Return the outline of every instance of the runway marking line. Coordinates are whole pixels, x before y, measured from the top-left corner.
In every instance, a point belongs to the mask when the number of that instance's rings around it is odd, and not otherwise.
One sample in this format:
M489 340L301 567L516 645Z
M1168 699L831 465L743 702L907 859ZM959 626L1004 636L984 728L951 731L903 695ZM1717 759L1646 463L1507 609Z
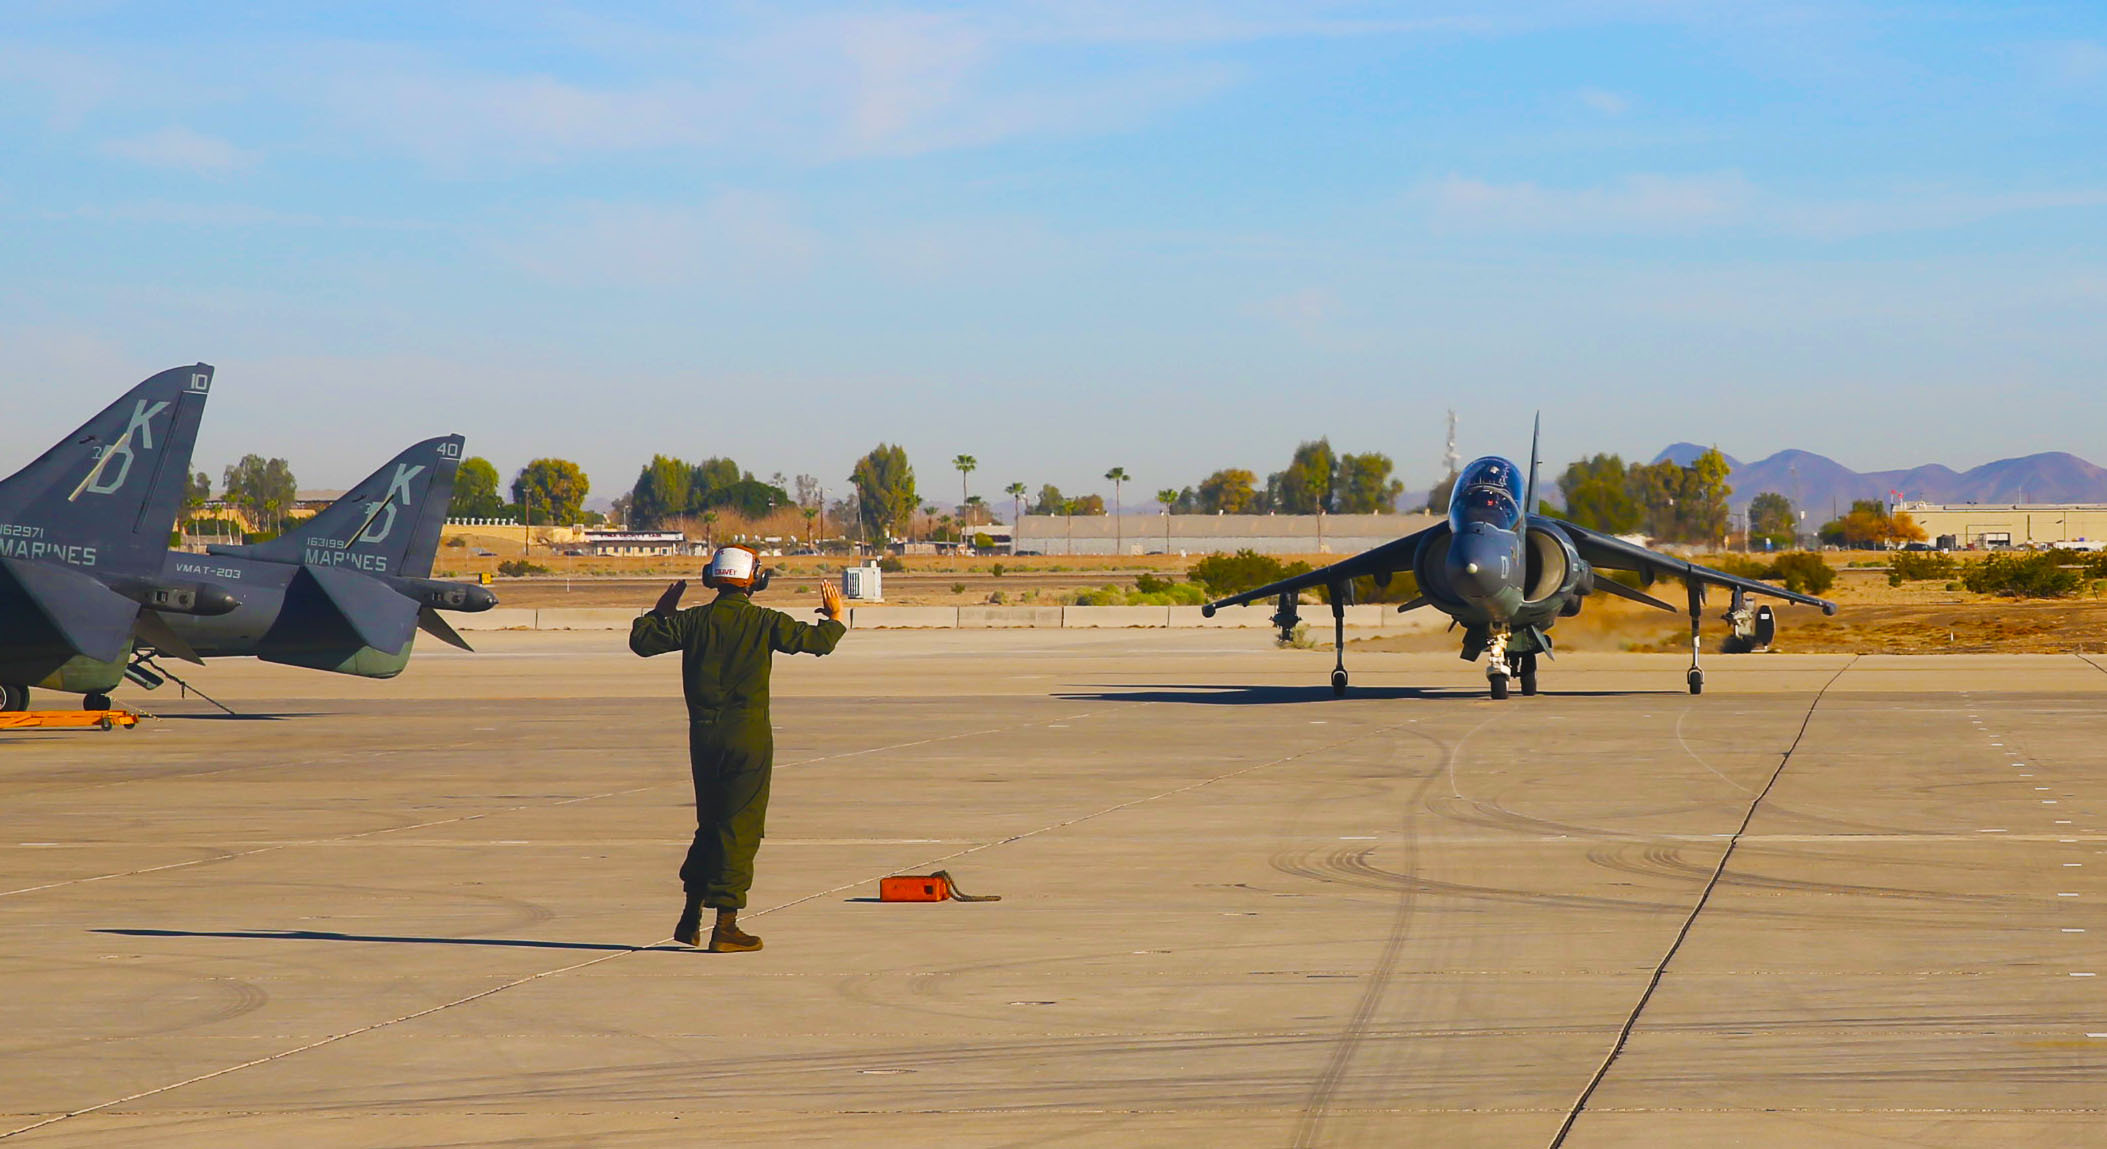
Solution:
M1802 724L1763 788L1751 800L1739 827L1730 838L1712 874L1665 954L1656 966L1644 990L1622 1026L1610 1051L1570 1108L1549 1145L1549 1149L1561 1149L1589 1101L1627 1045L1646 1006L1664 978L1666 970L1692 932L1697 920L1721 881L1735 851L1761 805L1796 754L1825 695L1860 658L1854 655L1816 692L1804 716Z

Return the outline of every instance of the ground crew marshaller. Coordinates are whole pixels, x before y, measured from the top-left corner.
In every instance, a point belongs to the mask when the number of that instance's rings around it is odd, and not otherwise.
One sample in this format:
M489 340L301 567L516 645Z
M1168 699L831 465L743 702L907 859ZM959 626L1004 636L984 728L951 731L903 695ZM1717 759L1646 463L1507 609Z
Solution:
M716 550L703 581L719 593L712 603L678 611L685 580L672 583L652 610L634 620L630 649L644 657L680 650L689 720L690 757L696 796L697 831L680 873L686 894L685 908L672 935L682 944L701 945L700 920L705 906L717 911L708 947L711 952L739 952L762 949L762 940L737 928L737 911L745 906L764 826L773 755L768 693L772 654L779 652L824 655L834 650L844 633L842 592L829 582L820 584L823 621L812 625L752 603L750 595L767 581L753 549L731 545Z

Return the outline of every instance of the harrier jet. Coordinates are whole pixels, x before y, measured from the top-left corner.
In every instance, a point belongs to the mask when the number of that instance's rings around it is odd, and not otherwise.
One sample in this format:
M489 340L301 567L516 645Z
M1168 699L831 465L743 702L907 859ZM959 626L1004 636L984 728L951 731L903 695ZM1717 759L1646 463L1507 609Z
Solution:
M270 662L376 678L391 678L406 667L416 631L422 629L453 646L470 649L437 610L484 611L497 604L495 595L484 586L429 578L462 453L464 438L455 434L413 444L316 515L269 542L208 548L208 554L168 553L164 570L170 579L200 579L235 588L241 606L218 616L185 619L170 626L172 645L143 641L154 653L194 659L248 655ZM150 654L134 664L132 678L151 689L167 673L152 665Z
M167 572L163 565L214 370L199 364L161 372L136 386L57 445L0 484L0 710L26 710L30 686L80 693L86 709L108 709L110 690L123 680L135 639L180 648L169 621L228 614L240 605L234 591L207 578Z
M1344 608L1352 599L1354 579L1369 577L1383 587L1401 570L1416 576L1419 595L1397 609L1437 608L1464 628L1461 657L1472 661L1484 655L1491 698L1505 699L1515 678L1524 696L1537 693L1537 655L1551 655L1550 630L1558 618L1577 616L1587 595L1600 591L1675 613L1677 608L1611 578L1597 576L1598 569L1636 572L1647 585L1663 574L1681 579L1686 585L1692 659L1686 678L1690 694L1701 694L1704 680L1699 663L1699 626L1706 586L1726 587L1733 595L1727 617L1739 641L1766 640L1773 621L1768 606L1751 611L1748 595L1766 595L1836 613L1834 603L1689 562L1568 522L1525 510L1538 505L1535 441L1526 489L1515 463L1498 456L1481 457L1462 469L1454 486L1446 521L1328 566L1206 604L1202 613L1211 617L1217 609L1272 598L1279 604L1272 620L1286 637L1296 628L1299 592L1326 587L1334 618L1338 659L1331 677L1334 694L1344 697L1349 679L1343 663Z

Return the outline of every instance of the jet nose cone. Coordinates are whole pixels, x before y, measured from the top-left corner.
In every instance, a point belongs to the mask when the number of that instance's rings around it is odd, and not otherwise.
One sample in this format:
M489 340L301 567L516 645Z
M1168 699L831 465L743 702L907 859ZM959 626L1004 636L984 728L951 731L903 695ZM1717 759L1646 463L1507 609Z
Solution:
M1506 556L1498 538L1475 532L1457 536L1452 543L1447 562L1448 578L1455 591L1468 602L1485 602L1499 595L1508 578L1512 564L1504 560Z

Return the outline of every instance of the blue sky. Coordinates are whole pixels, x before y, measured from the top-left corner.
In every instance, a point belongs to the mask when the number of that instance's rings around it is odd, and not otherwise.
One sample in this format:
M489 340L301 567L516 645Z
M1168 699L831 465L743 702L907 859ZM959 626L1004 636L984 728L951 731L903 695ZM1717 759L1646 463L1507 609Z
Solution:
M813 472L838 489L856 457L881 440L906 445L928 492L956 491L952 454L978 456L977 491L1017 480L1095 491L1115 463L1134 475L1129 501L1228 465L1275 471L1302 438L1388 453L1415 487L1437 477L1446 407L1460 411L1464 453L1525 452L1529 410L1544 409L1548 462L1602 449L1646 457L1674 440L1713 442L1745 460L1800 446L1864 469L2061 450L2107 459L2107 10L2098 5L1592 2L1370 4L1108 3L592 6L31 3L0 8L0 340L10 359L0 461L26 459L120 389L162 367L202 359L221 369L197 462L212 471L247 450L290 457L306 486L346 485L415 438L458 430L506 473L542 453L579 459L603 496L626 489L649 454L729 455L759 474Z

